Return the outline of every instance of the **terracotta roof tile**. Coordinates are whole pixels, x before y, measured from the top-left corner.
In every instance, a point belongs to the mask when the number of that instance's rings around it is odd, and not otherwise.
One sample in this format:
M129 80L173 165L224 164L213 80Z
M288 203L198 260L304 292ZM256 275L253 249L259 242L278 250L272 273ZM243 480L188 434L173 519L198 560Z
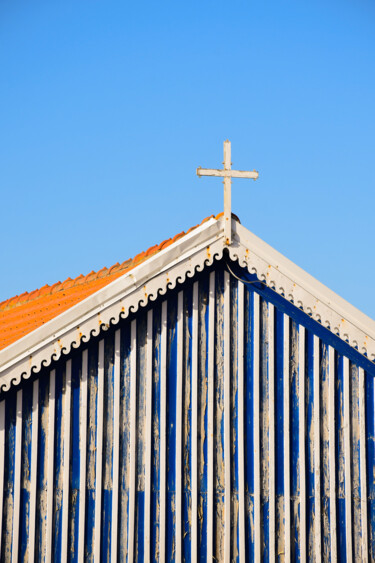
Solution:
M92 271L85 276L81 274L75 279L68 278L62 282L57 282L51 286L45 285L39 289L10 298L0 303L0 350L6 347L49 321L110 283L134 267L172 244L197 227L192 227L188 231L179 233L172 238L165 240L158 245L154 245L144 252L139 253L132 259L125 260L122 264L117 263L109 268L103 268L97 272ZM211 215L202 221L201 225L215 216Z

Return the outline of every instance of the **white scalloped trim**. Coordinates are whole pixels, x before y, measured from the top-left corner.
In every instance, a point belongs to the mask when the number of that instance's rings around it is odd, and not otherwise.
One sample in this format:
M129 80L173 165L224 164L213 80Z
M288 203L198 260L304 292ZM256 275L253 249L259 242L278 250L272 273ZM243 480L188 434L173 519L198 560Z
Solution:
M175 287L223 257L223 249L228 248L230 259L237 262L260 280L373 361L375 357L375 322L334 293L232 219L233 243L229 248L224 244L223 221L212 219L161 252L62 314L0 352L0 391L6 391L45 367L90 339L139 309Z
M12 385L18 385L22 379L28 379L33 373L37 373L44 367L50 366L52 362L67 354L74 348L78 348L82 342L88 342L92 336L98 336L100 332L118 323L122 319L137 311L140 307L144 307L151 301L155 301L159 295L165 295L169 289L175 288L177 284L182 284L186 279L190 278L223 256L223 246L222 235L218 227L218 223L215 219L214 228L210 234L208 244L205 236L203 244L198 244L196 239L193 243L193 248L183 255L184 245L177 243L166 249L156 256L154 267L160 265L163 252L171 258L169 266L156 275L150 269L151 259L113 282L68 311L36 330L33 334L49 328L53 330L55 325L65 316L72 317L73 310L77 310L79 324L73 323L58 330L46 342L41 341L28 353L24 353L22 358L11 361L0 369L0 391L8 391ZM79 311L85 304L89 305L93 301L98 304L89 313L82 317ZM30 335L21 340L26 341ZM118 291L117 286L123 287Z
M257 278L332 332L373 362L375 358L375 322L340 297L247 230L237 222L233 226L234 232L233 243L229 249L229 255L232 261L238 261L239 265L246 268L250 274L255 274Z

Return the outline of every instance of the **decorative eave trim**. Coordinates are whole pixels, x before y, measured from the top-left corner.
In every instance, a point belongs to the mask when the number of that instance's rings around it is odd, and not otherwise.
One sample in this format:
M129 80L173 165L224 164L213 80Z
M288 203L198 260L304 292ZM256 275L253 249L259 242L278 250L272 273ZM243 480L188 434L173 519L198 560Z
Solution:
M223 232L221 220L211 219L173 244L71 308L11 345L0 352L0 391L8 391L12 385L18 385L22 379L28 379L32 373L38 373L42 367L48 367L53 360L58 360L62 354L68 354L72 348L78 348L82 342L86 342L93 336L99 335L100 331L118 323L121 318L125 318L131 313L137 311L140 306L144 306L185 280L223 256Z
M224 248L228 248L230 260L236 261L268 286L334 333L373 362L375 358L375 322L329 289L246 229L236 221L232 219L233 239L230 247L226 246L224 239L223 219L211 219L181 239L63 313L0 352L0 390L4 391L28 378L61 357L99 333L157 298L195 274L223 257Z
M234 233L232 244L229 249L229 255L232 261L238 261L239 265L247 268L248 272L257 276L257 278L321 324L369 359L375 361L375 322L370 318L281 254L246 229L239 223L232 221L232 226Z

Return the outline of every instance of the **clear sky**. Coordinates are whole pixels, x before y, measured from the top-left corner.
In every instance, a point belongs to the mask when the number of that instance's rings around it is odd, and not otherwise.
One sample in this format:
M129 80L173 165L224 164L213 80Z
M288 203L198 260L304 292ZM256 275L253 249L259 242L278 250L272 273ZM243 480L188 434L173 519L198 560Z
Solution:
M233 209L247 228L375 319L374 209L375 65L375 6L373 0L204 1L49 1L0 0L0 181L1 203L0 238L0 300L119 262L223 210L221 180L196 178L195 167L221 167L223 142L227 137L232 143L232 159L234 168L260 170L258 182L238 180L233 183Z

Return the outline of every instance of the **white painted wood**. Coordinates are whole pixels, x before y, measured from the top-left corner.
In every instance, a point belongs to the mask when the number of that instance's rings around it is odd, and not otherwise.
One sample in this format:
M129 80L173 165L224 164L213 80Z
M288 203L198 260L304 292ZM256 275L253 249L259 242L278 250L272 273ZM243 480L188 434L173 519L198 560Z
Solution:
M328 358L329 379L329 388L328 392L329 398L329 477L330 503L330 536L331 562L336 563L337 559L337 531L336 508L336 479L335 440L335 383L336 379L335 366L335 351L330 345L328 349L329 359Z
M239 559L240 563L245 563L246 559L245 542L246 533L245 520L245 474L244 451L244 441L245 437L244 422L244 340L245 336L244 329L244 284L238 281L238 332L237 336L238 340L237 344L238 356L238 428L238 470L239 492Z
M103 448L104 406L104 348L105 344L104 339L99 341L98 354L98 372L97 395L97 417L96 440L96 459L95 482L95 510L94 517L95 521L94 542L94 563L100 563L101 531L102 497L102 484L103 462Z
M30 487L30 506L29 529L29 563L34 563L35 545L35 535L36 513L37 473L38 447L39 410L39 381L37 378L33 383L33 396L32 417L31 456Z
M231 178L247 178L256 180L259 175L257 171L239 171L231 169L231 143L227 139L224 143L224 162L223 160L224 169L205 169L198 167L196 172L199 177L205 176L222 177L224 186L224 235L226 244L230 245L232 241L231 224Z
M299 376L299 453L300 463L299 474L300 496L300 559L301 563L305 563L307 560L307 548L306 525L306 505L307 501L306 496L306 452L305 443L306 435L305 412L305 329L301 324L299 327L299 346L298 350L299 356L299 368L298 372Z
M290 504L291 500L290 487L290 342L289 338L290 326L290 318L285 313L283 316L283 396L284 418L284 491L285 537L285 563L290 563L291 559L291 515Z
M230 321L230 305L231 301L230 294L230 275L226 270L224 273L224 484L225 488L224 507L224 563L230 563L231 549L231 435L230 412L231 401L230 399L231 391L230 380L231 374L230 351L231 330Z
M113 460L112 495L112 508L111 531L111 561L117 561L118 541L118 517L119 495L119 464L120 442L120 399L121 391L120 387L121 331L119 328L115 333L114 354L114 387L113 400L114 404L113 413Z
M197 168L197 176L209 176L227 178L237 178L254 179L254 180L258 178L259 174L258 172L250 171L231 170L231 169L227 170L215 169L207 169Z
M352 495L351 472L351 455L350 432L351 425L350 408L350 382L349 359L344 356L343 361L344 405L344 435L345 469L345 525L346 547L346 559L347 563L352 563L353 559L352 540Z
M46 563L51 563L52 559L52 542L53 520L53 504L54 482L54 448L55 426L55 382L56 374L55 370L51 370L50 374L49 387L48 418L48 465L47 488L47 505L46 528Z
M135 561L135 509L136 481L136 443L137 405L137 329L136 318L131 321L131 341L130 364L130 446L129 489L128 527L128 561L131 562Z
M68 559L68 537L69 515L69 508L70 478L70 444L71 410L71 371L72 361L68 360L66 363L66 369L65 384L64 399L63 430L64 434L63 439L63 479L62 502L62 520L61 543L61 562L66 563Z
M89 338L92 331L98 332L98 313L103 323L109 323L112 318L119 319L123 312L138 308L140 302L144 303L145 295L152 299L176 281L213 262L215 256L221 256L224 241L223 218L209 220L180 239L97 292L11 345L0 351L0 380L4 390L9 388L15 372L29 374L33 367L40 368L42 361L49 361L53 355L60 353L60 349L70 349L72 343L77 341L77 324L83 336ZM359 352L366 352L371 361L375 356L375 322L262 241L233 219L232 224L236 244L228 248L230 256L251 272L256 271L259 278L273 280L277 292L281 288L295 303L300 302L304 311L312 310L314 319L321 319L322 326L338 327L341 334L347 334L350 345L357 343Z
M160 524L159 528L160 532L160 541L159 545L160 555L160 561L166 561L166 501L167 470L166 467L166 421L167 399L166 395L167 377L167 301L163 301L162 305L161 332L161 357L160 380Z
M317 563L321 561L321 482L320 439L320 350L320 342L318 337L314 335L313 340L313 388L314 408L313 412L314 422L314 498L315 508L314 531L314 546L315 560Z
M214 533L214 369L215 353L214 349L215 345L215 272L210 272L209 285L209 307L208 330L208 401L207 426L208 430L207 457L207 528L207 563L211 563L214 559L213 543Z
M184 294L181 290L178 294L177 325L177 371L176 394L176 561L182 561L182 477L183 473L182 444L182 431L183 409L183 352L184 324L183 307Z
M2 531L3 513L3 506L4 484L4 468L5 458L4 460L5 452L5 400L0 401L0 492L1 496L0 509L0 531ZM1 555L2 534L0 532L0 553Z
M226 242L226 244L230 245L232 241L231 224L231 177L226 175L225 175L223 180L224 188L224 235ZM231 145L229 141L224 141L224 160L223 162L225 171L229 172L231 168Z
M359 368L359 404L360 444L360 479L361 501L361 529L362 535L361 539L362 549L362 563L368 563L368 528L367 505L367 487L366 464L366 445L365 396L365 373L363 368Z
M111 324L111 319L119 319L133 310L137 310L140 303L146 300L154 301L163 289L163 294L168 288L200 269L213 263L214 259L219 257L223 249L223 220L211 218L176 241L139 264L106 286L49 321L48 325L44 324L13 344L0 351L0 379L3 390L8 390L12 384L19 384L21 376L14 376L21 373L30 374L32 367L40 368L42 360L57 360L61 354L61 349L71 349L71 345L77 343L77 326L79 326L81 336L90 339L93 333L97 336L99 329L98 321L102 324ZM210 254L206 253L209 246Z
M191 485L192 505L191 528L191 559L193 562L197 561L198 541L198 342L199 336L198 332L199 320L199 286L197 280L193 286L192 323L192 386L191 390L192 400L192 409L191 418L192 422L191 435Z
M85 529L86 485L87 446L87 421L88 407L87 403L88 391L88 351L86 348L82 353L82 371L80 385L80 427L79 429L80 435L79 439L80 443L80 473L79 496L79 526L78 549L78 559L79 563L84 563L85 549Z
M147 330L146 373L146 427L145 450L145 490L144 523L144 559L145 563L150 563L150 552L151 546L150 542L151 534L151 489L152 479L151 474L152 468L151 464L152 454L152 407L153 395L152 384L153 380L152 376L153 368L153 311L151 308L147 314Z
M274 563L276 559L276 495L275 472L275 379L274 356L274 317L275 313L274 306L270 303L268 306L268 366L269 388L269 559L270 563Z
M254 293L253 343L253 348L254 384L254 473L254 556L257 563L261 561L261 543L262 539L261 530L261 490L260 467L260 353L259 349L260 341L260 301L258 293Z
M21 465L22 443L22 389L17 392L16 409L16 426L15 449L14 474L14 488L13 497L14 501L13 510L13 524L12 547L12 563L18 563L19 534L20 518L20 505L21 483Z

